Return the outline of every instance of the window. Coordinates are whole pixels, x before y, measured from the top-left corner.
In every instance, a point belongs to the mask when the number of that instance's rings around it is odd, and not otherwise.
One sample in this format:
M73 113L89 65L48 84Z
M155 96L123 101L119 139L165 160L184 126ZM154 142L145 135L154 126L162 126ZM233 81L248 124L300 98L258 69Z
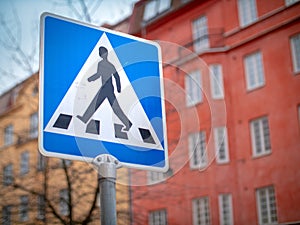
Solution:
M147 21L153 18L163 12L170 8L171 2L171 0L152 0L147 2L145 7L143 19L145 21Z
M197 52L203 51L205 49L209 48L209 38L208 31L207 20L206 16L202 16L192 22L193 33L194 51Z
M217 158L216 159L217 163L225 163L229 162L228 142L227 130L226 127L218 127L214 128L214 138L216 154Z
M12 206L11 206L7 205L9 206L4 206L2 210L2 223L0 224L5 225L11 225L12 223L11 218L11 214Z
M260 188L256 190L257 206L258 210L259 224L272 224L277 222L277 209L276 204L274 187L272 186L268 186L270 187Z
M64 189L60 191L60 211L61 215L67 216L69 213L69 194L67 189Z
M46 159L43 155L38 152L37 157L38 157L37 164L37 170L39 171L43 171L45 169L46 165Z
M257 19L257 15L256 0L238 0L238 7L240 26L242 27L246 26L256 21Z
M293 62L293 69L295 73L299 73L300 71L300 34L298 34L290 38L291 46L292 56Z
M149 225L167 225L167 212L164 208L164 210L159 210L150 212L149 215Z
M158 183L164 180L165 176L166 176L165 173L160 172L148 171L147 176L148 180L148 184Z
M247 85L247 89L250 90L263 86L265 82L264 77L263 64L262 60L262 56L261 52L256 52L254 53L249 55L245 57L244 61L246 78Z
M293 4L299 1L300 0L285 0L286 7L287 6L292 5Z
M28 173L29 171L29 152L24 152L21 154L20 169L20 175L24 175Z
M185 76L185 82L186 100L186 104L187 106L191 106L196 105L196 104L201 102L202 101L201 82L201 75L199 70L197 70Z
M30 118L30 138L34 138L38 137L38 113L35 113L31 115Z
M192 201L193 213L193 225L210 225L210 216L209 201L208 197L200 197L202 198L195 199Z
M21 205L20 203L19 213L20 221L22 221L23 222L28 220L29 219L28 214L29 200L28 196L25 195L20 197Z
M13 182L13 166L12 164L8 164L10 165L5 166L3 170L3 185L6 186L11 185Z
M45 203L45 199L44 195L38 195L37 202L38 209L37 214L37 219L42 220L46 219L45 218L45 209L46 205Z
M197 168L201 168L205 167L207 163L206 148L206 135L204 131L200 131L202 132L194 133L189 135L189 144L190 164L190 168L194 169Z
M6 146L14 144L13 143L13 125L7 125L9 126L5 127L4 134L4 143Z
M220 195L219 196L219 205L220 225L233 225L233 213L232 202L232 198L231 194L222 194Z
M224 93L223 80L222 67L220 64L210 65L210 78L211 90L212 98L215 99L220 99L224 98Z
M252 142L253 154L254 156L258 156L270 153L271 152L270 135L268 120L268 118L267 117L264 117L251 121L251 134Z

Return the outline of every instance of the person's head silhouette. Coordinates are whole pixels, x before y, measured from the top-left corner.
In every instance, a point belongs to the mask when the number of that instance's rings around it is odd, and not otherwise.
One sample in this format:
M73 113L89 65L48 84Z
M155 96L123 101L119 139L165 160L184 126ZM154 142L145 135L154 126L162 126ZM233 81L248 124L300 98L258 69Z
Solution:
M107 59L108 51L105 47L101 46L100 48L99 46L99 56L104 59Z

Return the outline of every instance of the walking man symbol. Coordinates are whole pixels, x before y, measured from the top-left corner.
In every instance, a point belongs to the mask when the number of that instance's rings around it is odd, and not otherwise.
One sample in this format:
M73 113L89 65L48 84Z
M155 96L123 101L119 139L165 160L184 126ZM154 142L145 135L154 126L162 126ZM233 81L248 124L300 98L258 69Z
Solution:
M112 77L116 78L115 79L118 93L122 92L121 91L121 87L120 78L118 73L115 67L112 63L108 61L108 51L105 47L101 46L99 49L99 55L102 60L98 62L97 72L93 75L88 78L89 82L95 81L101 77L102 85L82 116L78 115L77 116L83 123L87 123L103 102L107 98L114 112L122 122L126 126L122 129L128 132L132 125L131 121L127 117L122 110L118 102L114 93L114 87L112 81Z

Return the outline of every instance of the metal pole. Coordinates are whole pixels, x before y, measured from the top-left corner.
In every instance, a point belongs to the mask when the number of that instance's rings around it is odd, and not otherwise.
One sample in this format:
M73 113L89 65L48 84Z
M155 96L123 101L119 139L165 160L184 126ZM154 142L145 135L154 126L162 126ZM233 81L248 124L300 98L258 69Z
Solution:
M116 186L115 188L116 180L116 169L122 166L117 159L110 155L105 154L98 156L94 159L93 164L97 166L98 170L98 174L100 193L100 204L101 212L100 210L101 221L101 225L117 225L116 202Z

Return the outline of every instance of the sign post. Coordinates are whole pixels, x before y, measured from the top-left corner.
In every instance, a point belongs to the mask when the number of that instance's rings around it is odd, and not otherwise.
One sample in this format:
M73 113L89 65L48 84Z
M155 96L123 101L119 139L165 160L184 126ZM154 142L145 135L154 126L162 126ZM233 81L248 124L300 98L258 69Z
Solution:
M154 42L104 28L94 26L51 14L46 13L41 16L40 54L39 135L39 150L43 155L65 159L85 161L96 165L98 170L101 192L101 220L103 225L116 224L116 195L115 191L116 175L116 170L119 166L162 172L166 172L169 166L168 161L167 138L161 52L160 46Z
M98 172L98 177L100 193L100 200L101 210L100 214L101 218L101 224L106 225L117 225L116 204L116 169L121 166L117 159L109 155L100 155L93 160L93 164L97 166Z

